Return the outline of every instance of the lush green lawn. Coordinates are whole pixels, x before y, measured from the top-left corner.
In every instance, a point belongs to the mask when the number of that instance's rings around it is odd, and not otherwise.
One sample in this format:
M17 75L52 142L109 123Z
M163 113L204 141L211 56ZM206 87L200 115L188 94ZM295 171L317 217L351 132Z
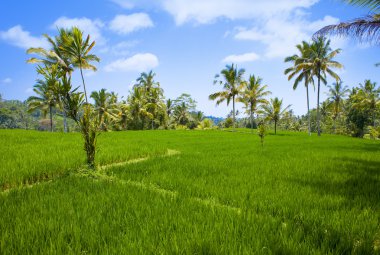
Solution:
M258 136L247 133L212 131L152 131L103 133L99 139L100 150L98 157L100 165L140 158L147 159L129 164L114 165L104 169L95 176L77 172L84 160L84 155L79 134L54 134L22 131L0 131L0 183L3 191L0 195L0 254L50 253L75 254L85 253L114 254L159 253L212 254L276 254L280 253L287 254L375 254L380 252L380 142L336 136L309 137L305 134L283 133L266 137L263 149ZM32 183L36 181L41 183L27 188L14 188L25 182ZM178 152L168 154L167 149Z

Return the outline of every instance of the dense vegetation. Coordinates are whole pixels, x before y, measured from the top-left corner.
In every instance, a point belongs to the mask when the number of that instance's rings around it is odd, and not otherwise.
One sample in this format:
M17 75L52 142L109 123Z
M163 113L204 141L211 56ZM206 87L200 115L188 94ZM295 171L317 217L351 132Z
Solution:
M268 134L263 148L260 144L259 137L247 133L215 131L144 131L103 133L99 138L100 149L99 156L100 165L140 158L148 158L128 164L112 164L95 174L76 170L81 164L79 134L46 133L26 131L1 131L1 140L7 142L6 146L1 146L0 171L3 191L0 195L0 241L2 254L29 253L170 253L207 254L236 253L309 253L368 254L380 252L379 219L380 150L377 141L356 139L342 136L309 137L303 133L290 133ZM7 189L28 181L32 188ZM9 160L15 155L20 155L14 160ZM168 149L177 153L168 154ZM34 185L35 180L41 183Z

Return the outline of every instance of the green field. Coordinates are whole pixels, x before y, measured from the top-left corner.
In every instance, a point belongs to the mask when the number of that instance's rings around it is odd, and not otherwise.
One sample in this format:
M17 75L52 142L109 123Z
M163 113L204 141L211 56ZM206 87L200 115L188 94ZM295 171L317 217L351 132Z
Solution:
M80 134L68 134L2 130L0 134L0 254L285 254L380 254L380 145L378 141L364 140L340 136L308 137L305 133L282 133L266 136L264 147L260 145L259 137L250 133L214 131L139 131L102 133L99 138L98 171L92 174L81 169L85 160Z

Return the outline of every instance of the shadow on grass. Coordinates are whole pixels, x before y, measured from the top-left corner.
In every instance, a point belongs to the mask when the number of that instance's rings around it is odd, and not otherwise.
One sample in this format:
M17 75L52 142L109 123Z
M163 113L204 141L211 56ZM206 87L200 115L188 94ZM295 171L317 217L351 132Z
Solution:
M306 186L314 188L318 192L324 195L337 195L345 198L347 207L352 208L367 208L380 209L380 160L368 160L356 159L345 157L335 158L338 163L326 170L327 172L339 175L346 175L338 180L329 178L311 179L303 179L293 178L288 180L302 186ZM342 169L337 167L342 166Z

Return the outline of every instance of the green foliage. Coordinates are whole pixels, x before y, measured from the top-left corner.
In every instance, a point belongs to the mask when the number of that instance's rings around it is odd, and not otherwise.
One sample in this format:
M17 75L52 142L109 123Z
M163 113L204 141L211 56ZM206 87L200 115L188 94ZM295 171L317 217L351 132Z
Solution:
M265 123L263 122L259 124L258 129L257 131L260 138L261 145L264 146L264 139L266 134L266 130Z
M246 70L242 69L239 69L233 64L231 65L227 65L225 69L223 69L220 73L215 76L214 84L218 84L222 86L224 90L219 92L214 93L208 96L210 100L216 100L216 105L218 105L225 101L227 102L227 107L232 100L233 107L232 112L233 123L235 124L236 119L235 118L235 112L236 114L235 105L235 101L241 91L242 87L244 84L243 76Z

